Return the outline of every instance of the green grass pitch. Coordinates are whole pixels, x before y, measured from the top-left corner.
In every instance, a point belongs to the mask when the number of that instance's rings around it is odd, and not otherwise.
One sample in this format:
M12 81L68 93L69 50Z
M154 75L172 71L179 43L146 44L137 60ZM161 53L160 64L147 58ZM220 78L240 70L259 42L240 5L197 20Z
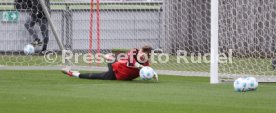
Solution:
M58 71L9 71L5 70L1 71L0 80L0 112L3 113L276 113L276 84L260 84L257 91L241 93L233 91L232 83L224 83L216 85L209 85L209 78L201 77L160 76L160 82L148 81L143 81L138 79L133 81L113 81L91 80L86 80L75 78L70 78L62 74Z

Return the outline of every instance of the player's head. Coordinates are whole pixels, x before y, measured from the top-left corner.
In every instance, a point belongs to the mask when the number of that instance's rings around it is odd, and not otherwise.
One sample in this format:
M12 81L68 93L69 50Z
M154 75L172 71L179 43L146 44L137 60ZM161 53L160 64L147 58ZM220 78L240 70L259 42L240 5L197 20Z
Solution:
M138 55L137 55L140 60L144 61L145 60L149 60L150 58L151 52L153 49L151 46L147 45L144 46L139 50Z

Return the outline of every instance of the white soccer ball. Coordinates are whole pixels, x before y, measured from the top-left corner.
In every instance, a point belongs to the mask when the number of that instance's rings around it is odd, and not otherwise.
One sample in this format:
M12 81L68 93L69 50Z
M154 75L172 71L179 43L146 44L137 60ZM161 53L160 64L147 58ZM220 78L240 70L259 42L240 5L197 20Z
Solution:
M245 81L247 85L246 86L246 90L248 91L252 91L257 89L258 85L258 83L255 77L249 77L245 78Z
M147 67L142 67L144 68L140 69L140 78L143 80L151 80L153 78L154 74L154 70L150 67L146 66Z
M247 85L244 78L239 78L235 80L234 83L234 90L238 92L245 92L246 90Z
M26 55L30 55L34 53L35 51L35 49L33 45L29 44L24 47L24 52Z

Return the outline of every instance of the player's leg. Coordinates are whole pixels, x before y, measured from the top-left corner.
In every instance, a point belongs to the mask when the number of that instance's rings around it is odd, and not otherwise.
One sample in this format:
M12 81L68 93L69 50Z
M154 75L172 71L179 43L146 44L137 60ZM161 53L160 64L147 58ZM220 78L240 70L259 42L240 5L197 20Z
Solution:
M99 73L93 73L81 74L80 73L79 78L90 79L95 79L110 80L116 80L116 79L115 75L113 71L112 65L110 62L108 65L108 71L107 72Z
M69 69L68 71L66 70L61 71L65 74L66 74L70 77L76 77L84 79L97 79L108 80L112 80L111 76L110 78L109 76L110 72L96 73L91 73L81 74L78 72L70 71Z
M41 32L42 33L43 41L42 51L46 51L47 50L47 46L49 41L49 33L48 24L48 20L46 18L42 18L41 21L39 21Z
M81 74L80 73L79 78L86 79L104 79L104 75L106 72L102 73L91 73Z
M35 45L39 44L37 43L41 41L40 40L38 37L37 33L34 28L36 21L37 21L35 17L29 16L27 19L25 24L24 25L27 30L29 33L34 39L35 40L31 43L34 45Z
M66 74L71 77L76 77L84 79L95 79L110 80L116 80L116 78L112 68L112 64L110 64L112 63L108 64L108 70L107 72L99 73L92 73L80 74L79 72L73 71L70 70L65 68L65 69L62 70L63 73Z

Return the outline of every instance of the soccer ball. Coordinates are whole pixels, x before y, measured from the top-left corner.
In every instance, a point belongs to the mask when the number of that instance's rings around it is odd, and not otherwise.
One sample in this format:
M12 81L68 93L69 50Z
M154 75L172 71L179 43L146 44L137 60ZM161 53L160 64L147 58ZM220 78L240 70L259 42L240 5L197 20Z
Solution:
M150 67L146 66L147 67L142 67L144 68L140 69L139 75L140 73L140 78L143 80L151 80L153 78L154 74L154 70Z
M256 90L258 86L258 82L257 82L256 78L252 77L249 77L245 78L245 81L247 85L246 86L246 90L248 91L252 91Z
M245 92L246 90L247 85L244 78L239 78L235 80L234 83L234 90L238 92Z
M34 45L29 44L24 47L24 52L26 55L30 55L34 53L35 51L34 47L32 46Z

